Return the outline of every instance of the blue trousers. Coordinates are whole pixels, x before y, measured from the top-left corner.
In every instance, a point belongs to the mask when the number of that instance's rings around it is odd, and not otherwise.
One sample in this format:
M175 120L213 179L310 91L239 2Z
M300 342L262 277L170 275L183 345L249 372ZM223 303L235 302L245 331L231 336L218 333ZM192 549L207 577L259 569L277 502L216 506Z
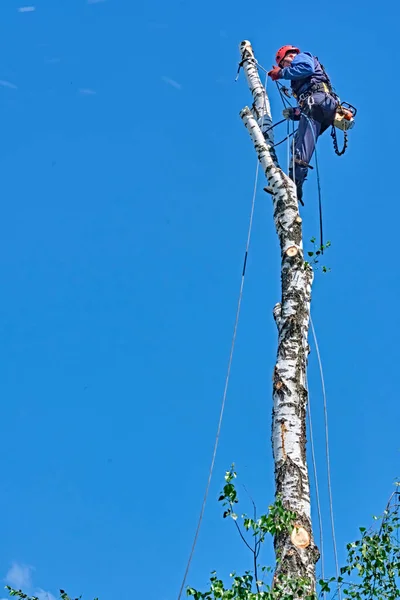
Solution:
M301 110L298 129L295 135L294 144L295 157L309 164L314 152L317 139L327 128L333 124L336 110L338 104L336 99L328 94L323 92L317 92L312 95L312 99L310 104L305 101L305 105ZM307 176L308 168L295 163L295 170L293 179L293 156L292 158L289 173L290 178L296 182L298 199L302 200L303 184Z

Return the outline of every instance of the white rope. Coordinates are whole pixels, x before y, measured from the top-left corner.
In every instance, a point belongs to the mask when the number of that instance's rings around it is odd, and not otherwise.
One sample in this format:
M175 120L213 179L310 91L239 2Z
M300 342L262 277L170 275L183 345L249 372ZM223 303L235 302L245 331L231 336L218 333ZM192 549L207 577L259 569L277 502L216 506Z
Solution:
M289 175L290 165L290 121L288 118L287 123L287 137L288 141L287 146L287 172Z
M330 458L329 451L328 418L326 393L323 370L321 358L318 344L315 330L312 319L310 314L310 322L315 345L318 362L319 366L321 381L323 396L324 413L325 433L325 441L326 457L327 473L329 497L330 513L333 545L336 570L336 577L339 578L339 569L335 531L332 492L331 479ZM338 595L340 600L341 596L340 589L340 584L338 590Z
M319 365L324 402L325 437L326 441L326 453L328 480L328 484L330 503L330 511L334 552L336 567L336 574L339 578L339 570L335 534L330 470L329 450L328 427L327 408L326 395L322 365L319 349L314 328L310 313L310 322L314 339ZM314 476L315 484L316 498L320 537L321 573L321 578L324 579L325 566L324 563L324 552L323 531L321 507L316 462L312 423L311 404L307 377L306 384L308 396L308 416L310 432L311 452ZM291 142L288 137L287 151L288 155L288 172L289 170L289 154L290 146L292 143L292 158L293 181L296 186L295 171L295 137L293 134ZM294 120L293 123L292 133L294 133ZM340 600L340 585L338 591ZM325 592L323 596L325 599Z
M296 185L295 168L295 144L294 125L294 120L292 123L292 134L293 132L292 139L292 158L293 162L292 166L293 172L293 179L294 185Z
M257 163L255 177L251 207L243 267L237 307L234 328L231 345L227 371L222 399L220 412L213 452L207 483L195 534L191 550L182 582L179 592L177 600L181 599L182 594L194 553L204 513L213 472L222 424L226 401L231 369L240 313L244 286L244 280L251 237L254 214L256 196L257 192L259 169L259 162L257 158ZM264 87L267 90L268 75L266 75ZM266 109L266 96L264 93L264 106Z
M337 579L339 576L339 570L335 532L332 493L330 464L329 449L328 422L326 394L322 363L313 322L310 313L310 322L316 349L318 360L322 387L324 406L325 437L326 443L326 457L330 512L333 544ZM324 579L324 561L323 538L323 532L321 508L316 463L312 424L310 397L307 378L306 384L308 395L308 415L311 443L311 451L316 492L316 497L320 536L321 570L322 579ZM291 142L288 137L287 151L288 157L288 172L290 163L289 156L290 145L292 145L292 157L293 181L296 186L295 171L295 137L293 134ZM316 143L314 131L311 127L315 143L315 155L316 153ZM320 190L319 176L318 178L318 185L319 197L321 193ZM339 584L338 591L339 600L341 597ZM294 134L294 120L292 131ZM316 163L317 171L318 174L318 163ZM325 592L323 596L325 599Z
M316 463L314 442L312 422L311 407L310 393L309 388L307 377L306 378L306 385L308 397L308 417L310 433L311 451L312 460L316 495L317 510L318 516L320 536L320 541L319 543L320 547L321 569L321 578L324 579L325 575L324 576L325 571L324 554L323 528L322 519L321 506L319 492L319 488L317 470ZM324 595L325 598L325 592Z
M180 600L184 588L196 545L203 517L212 477L222 424L226 401L232 363L242 300L244 285L244 281L248 252L250 244L254 212L258 181L259 167L259 162L257 159L257 164L255 178L251 208L243 268L235 320L233 335L231 345L226 377L221 406L215 441L210 468L202 505L194 538L191 550L184 575L178 596L178 600Z

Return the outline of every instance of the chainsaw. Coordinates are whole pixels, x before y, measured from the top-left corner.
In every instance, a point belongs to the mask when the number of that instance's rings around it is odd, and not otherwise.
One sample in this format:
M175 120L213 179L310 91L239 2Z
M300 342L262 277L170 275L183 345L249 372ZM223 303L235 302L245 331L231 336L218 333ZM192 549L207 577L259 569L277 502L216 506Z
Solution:
M348 131L354 126L355 122L355 118L357 111L355 107L346 102L341 102L337 108L333 125L339 129L343 131Z

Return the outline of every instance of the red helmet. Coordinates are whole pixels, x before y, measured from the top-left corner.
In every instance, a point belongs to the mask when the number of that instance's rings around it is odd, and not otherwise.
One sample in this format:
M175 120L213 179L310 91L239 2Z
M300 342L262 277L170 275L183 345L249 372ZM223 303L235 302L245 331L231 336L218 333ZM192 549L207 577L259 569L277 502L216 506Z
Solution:
M294 51L299 54L300 53L300 49L294 46L290 45L284 45L277 51L276 58L276 62L278 66L288 52L293 51Z

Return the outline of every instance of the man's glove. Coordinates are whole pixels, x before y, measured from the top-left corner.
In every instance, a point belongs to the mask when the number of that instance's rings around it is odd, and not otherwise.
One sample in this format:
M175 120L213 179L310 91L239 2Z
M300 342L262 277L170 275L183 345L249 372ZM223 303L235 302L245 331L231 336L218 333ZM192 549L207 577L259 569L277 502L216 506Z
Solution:
M300 109L295 107L289 107L284 109L282 113L284 118L286 119L293 120L299 120L300 116Z
M277 81L279 78L280 80L281 72L281 68L277 67L279 66L274 66L272 70L268 72L268 76L274 81Z

